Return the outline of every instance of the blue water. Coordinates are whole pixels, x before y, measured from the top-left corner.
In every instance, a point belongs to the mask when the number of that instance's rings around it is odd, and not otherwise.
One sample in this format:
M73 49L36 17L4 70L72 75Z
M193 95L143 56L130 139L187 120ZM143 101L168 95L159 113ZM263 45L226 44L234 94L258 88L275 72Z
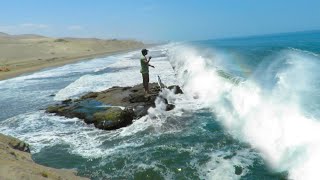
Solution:
M45 70L0 82L0 132L17 137L31 144L33 159L40 164L58 168L76 169L81 175L96 179L280 179L286 177L297 179L317 179L317 168L320 163L320 136L319 113L320 102L319 91L320 85L318 69L320 64L320 31L226 39L176 43L151 48L152 63L157 69L151 69L151 81L156 81L156 75L160 75L165 84L178 84L186 91L184 95L165 94L171 102L176 103L176 109L170 112L161 111L161 104L149 111L149 115L135 121L131 126L114 131L101 131L76 119L68 119L44 113L43 109L49 105L66 98L76 98L89 91L100 91L116 85L125 86L141 83L138 60L140 55L138 51L83 62Z

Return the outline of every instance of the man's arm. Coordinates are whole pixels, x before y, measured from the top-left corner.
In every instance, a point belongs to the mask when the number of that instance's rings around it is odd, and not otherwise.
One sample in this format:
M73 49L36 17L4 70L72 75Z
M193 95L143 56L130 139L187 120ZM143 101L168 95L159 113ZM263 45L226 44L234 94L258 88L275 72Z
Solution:
M148 66L155 68L153 65L149 64L150 61L152 57L150 56L148 61L146 57L145 59L145 63L146 62Z
M155 68L153 65L149 64L151 58L148 60L145 59L144 62L149 66Z
M148 60L147 57L145 57L144 62L148 64L150 61L152 57L150 56Z

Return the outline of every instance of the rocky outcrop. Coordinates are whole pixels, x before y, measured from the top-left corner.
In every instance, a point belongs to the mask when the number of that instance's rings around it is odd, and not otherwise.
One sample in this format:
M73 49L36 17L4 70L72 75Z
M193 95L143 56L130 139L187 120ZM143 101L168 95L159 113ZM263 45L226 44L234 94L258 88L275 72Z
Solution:
M2 134L0 134L0 143L7 145L11 148L17 150L24 152L30 153L30 148L28 144L22 141L21 141L18 139L8 136L6 136Z
M182 89L178 86L177 85L173 85L168 87L169 90L173 90L174 94L183 94L183 93Z
M55 169L37 164L31 159L30 149L28 144L17 139L6 135L0 134L0 179L11 180L24 179L37 180L41 179L62 180L74 180L89 179L81 177L75 175L75 171L59 169Z
M127 125L131 124L134 117L134 113L132 109L126 109L122 110L121 108L117 107L114 107L110 108L105 111L94 113L93 117L95 126L100 129L109 130L117 129L123 127L127 126Z
M83 120L89 124L94 124L98 129L111 130L116 129L130 125L134 119L136 119L146 115L150 107L155 107L155 101L158 97L165 103L167 111L174 109L174 104L169 104L166 98L159 95L160 91L160 87L155 83L150 83L150 95L145 96L142 84L131 87L113 87L101 92L91 92L86 94L80 98L75 100L68 99L58 104L51 106L46 109L46 112L70 118L76 117ZM183 93L179 86L170 86L167 88L177 94Z

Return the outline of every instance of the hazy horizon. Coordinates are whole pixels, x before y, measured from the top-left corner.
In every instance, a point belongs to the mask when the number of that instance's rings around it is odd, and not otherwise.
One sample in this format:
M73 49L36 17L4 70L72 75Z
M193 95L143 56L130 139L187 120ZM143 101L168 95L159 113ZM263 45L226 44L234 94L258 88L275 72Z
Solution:
M305 1L297 0L280 2L273 0L266 2L253 3L248 0L241 1L241 2L200 1L191 0L186 2L165 0L160 2L151 0L132 1L128 0L122 0L114 2L97 1L93 2L77 1L61 1L63 0L41 2L33 0L27 1L22 1L15 0L11 1L4 1L2 5L7 8L3 9L0 14L4 18L0 24L0 32L11 34L35 34L52 37L67 37L96 38L109 39L113 38L120 39L135 39L145 41L163 42L164 41L183 41L240 37L307 31L320 30L320 23L315 15L318 11L317 7L320 7L320 2L313 0Z

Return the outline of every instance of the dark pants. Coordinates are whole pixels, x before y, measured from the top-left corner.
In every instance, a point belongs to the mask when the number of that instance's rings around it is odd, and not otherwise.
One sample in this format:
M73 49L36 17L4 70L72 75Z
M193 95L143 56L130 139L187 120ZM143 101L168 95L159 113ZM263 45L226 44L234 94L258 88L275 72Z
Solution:
M142 75L143 81L143 85L146 92L150 91L149 90L149 73L143 73Z

